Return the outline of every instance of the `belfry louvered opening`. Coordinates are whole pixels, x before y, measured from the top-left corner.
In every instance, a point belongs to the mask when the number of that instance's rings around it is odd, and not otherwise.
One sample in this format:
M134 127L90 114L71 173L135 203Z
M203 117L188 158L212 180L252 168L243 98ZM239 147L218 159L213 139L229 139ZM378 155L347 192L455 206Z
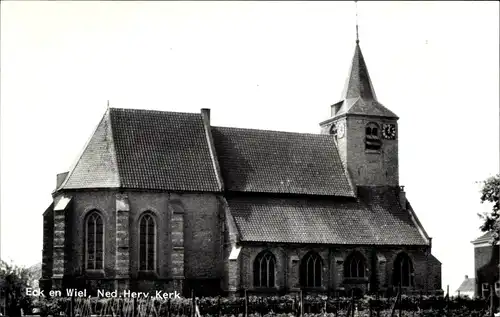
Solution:
M379 136L379 126L374 123L370 123L366 126L365 131L365 149L368 150L380 150L382 143Z

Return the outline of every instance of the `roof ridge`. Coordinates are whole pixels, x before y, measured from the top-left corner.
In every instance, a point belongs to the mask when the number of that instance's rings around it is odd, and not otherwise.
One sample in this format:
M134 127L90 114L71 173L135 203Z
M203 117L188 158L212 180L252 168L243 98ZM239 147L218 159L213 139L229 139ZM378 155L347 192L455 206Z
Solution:
M251 132L270 132L288 134L298 135L311 136L321 136L330 138L334 139L334 136L329 134L313 133L307 133L295 132L287 131L273 130L263 129L245 128L233 127L215 126L211 126L212 128L219 129L223 129L240 130Z
M111 115L111 111L109 111L104 115L106 116L107 114L108 118L108 122L110 133L110 145L112 148L111 153L112 151L112 157L113 163L116 167L118 179L118 187L121 188L123 182L122 181L122 175L120 165L118 161L115 142L114 137L114 133Z
M118 110L121 111L128 111L132 112L135 111L140 112L144 112L172 114L192 115L200 115L200 113L198 112L190 112L170 111L163 110L149 109L129 108L127 108L108 107L112 111Z
M207 143L209 149L210 157L212 161L214 171L220 190L223 191L225 186L224 185L223 177L222 176L221 169L218 157L216 150L210 122L210 109L202 109L201 115L202 119L203 126Z

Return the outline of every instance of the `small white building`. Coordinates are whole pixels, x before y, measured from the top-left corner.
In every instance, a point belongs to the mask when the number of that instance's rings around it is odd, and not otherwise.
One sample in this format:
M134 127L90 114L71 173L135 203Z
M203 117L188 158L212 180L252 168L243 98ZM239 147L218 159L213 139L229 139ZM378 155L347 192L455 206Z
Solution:
M469 278L468 275L465 275L465 279L464 280L460 286L456 291L454 295L455 296L466 296L472 298L474 298L475 288L475 278Z

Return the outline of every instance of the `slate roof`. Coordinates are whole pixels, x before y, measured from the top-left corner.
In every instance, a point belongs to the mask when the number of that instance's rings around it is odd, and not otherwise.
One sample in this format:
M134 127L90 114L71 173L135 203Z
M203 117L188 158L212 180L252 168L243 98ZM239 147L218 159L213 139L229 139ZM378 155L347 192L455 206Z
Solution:
M240 192L283 193L355 197L354 191L348 179L338 153L333 136L327 135L216 127L211 128L216 153L211 152L209 140L201 114L145 110L110 108L103 117L85 147L82 153L58 189L115 188L191 191L221 191L222 187L218 178L216 166L220 165L221 173L227 190Z
M359 97L355 98L347 99L341 103L336 105L336 110L334 114L336 116L343 114L365 115L392 118L398 118L396 114L388 109L377 101L375 100L365 100Z
M219 127L212 127L212 133L224 183L227 190L239 192L280 193L342 196L354 197L355 193L349 182L339 156L333 136L329 135L309 134Z
M353 114L377 116L393 118L398 118L397 115L378 102L374 88L369 74L368 69L358 42L356 45L354 54L345 84L341 97L342 101L332 106L334 116L338 116L344 114Z
M118 168L116 160L116 154L110 122L110 112L107 111L99 123L93 134L86 144L82 153L76 163L66 177L66 180L62 183L61 188L69 189L80 188L115 188L120 186L120 182Z
M440 265L442 264L433 254L429 254L429 258L428 259L429 263L432 263Z
M256 242L299 243L353 245L428 245L428 240L413 219L409 212L401 208L395 190L385 189L366 189L360 192L360 199L312 197L292 198L271 198L263 196L247 197L242 196L227 198L229 208L239 231L241 241Z
M475 278L465 278L464 280L457 290L457 292L475 292Z
M360 97L366 100L377 100L374 88L372 84L366 64L358 42L356 45L354 54L341 98L342 100L347 99Z
M120 188L166 190L199 191L221 191L220 186L218 182L211 155L201 114L169 112L146 110L110 108L103 117L96 130L90 139L81 156L59 189L96 188Z

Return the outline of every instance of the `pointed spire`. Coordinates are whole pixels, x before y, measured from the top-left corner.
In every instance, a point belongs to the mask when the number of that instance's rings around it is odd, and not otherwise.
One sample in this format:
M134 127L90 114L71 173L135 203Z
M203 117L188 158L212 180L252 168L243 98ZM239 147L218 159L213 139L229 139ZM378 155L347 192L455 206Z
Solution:
M377 100L376 96L368 71L366 64L359 45L358 18L357 1L355 1L356 9L356 45L354 55L342 95L342 100L360 97L365 100Z
M357 11L357 1L355 1L356 5L356 41L355 50L341 97L341 101L332 106L332 113L333 117L346 114L378 116L394 118L398 119L397 115L378 102L361 49L359 43Z
M365 100L373 100L377 101L376 95L371 81L365 61L359 45L359 40L356 40L356 45L354 54L347 78L342 95L342 100L347 99L356 98L360 97Z

